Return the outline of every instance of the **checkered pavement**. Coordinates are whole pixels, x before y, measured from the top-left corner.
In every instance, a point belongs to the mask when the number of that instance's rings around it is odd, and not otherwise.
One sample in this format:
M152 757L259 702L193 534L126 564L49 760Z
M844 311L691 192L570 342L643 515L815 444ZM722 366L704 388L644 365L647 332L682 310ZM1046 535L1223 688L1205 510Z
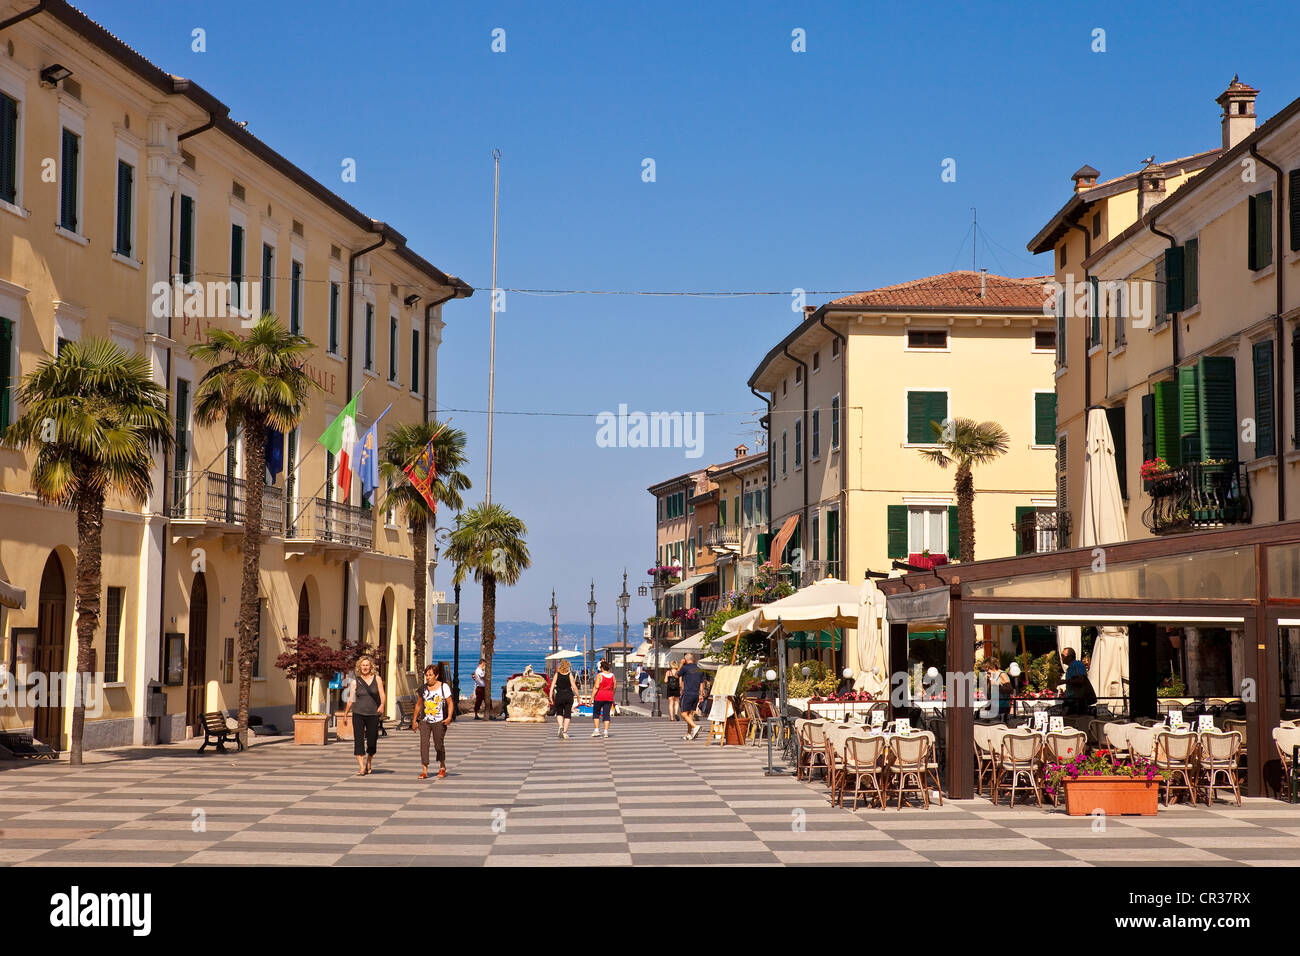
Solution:
M996 806L981 798L922 809L832 809L823 785L763 774L767 748L705 746L705 735L686 743L680 722L615 718L611 739L590 739L587 724L575 721L572 740L556 740L554 726L459 720L448 732L449 777L418 780L418 737L405 730L382 737L373 775L358 779L350 746L296 747L288 739L260 739L244 754L197 756L197 742L100 754L78 771L60 764L0 764L0 865L423 865L931 865L1294 865L1300 861L1300 807L1262 798L1206 807L1163 807L1158 816L1108 819L1104 832L1094 832L1091 818L1070 818L1061 810Z

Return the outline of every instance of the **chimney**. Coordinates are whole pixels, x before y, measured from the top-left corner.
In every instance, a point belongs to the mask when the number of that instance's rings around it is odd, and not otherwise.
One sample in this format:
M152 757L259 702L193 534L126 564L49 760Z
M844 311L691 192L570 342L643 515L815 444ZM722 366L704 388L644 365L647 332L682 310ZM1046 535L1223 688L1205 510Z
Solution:
M805 321L816 311L816 307L809 305L805 305L802 309Z
M738 459L748 456L748 447L743 443L735 447L734 452L734 457Z
M981 298L985 297L986 291L987 268L981 268L980 275L981 282L979 296Z
M1217 97L1216 101L1222 109L1221 121L1222 133L1222 148L1225 152L1234 147L1253 132L1256 128L1255 101L1259 91L1240 81L1235 74L1227 89Z
M1095 186L1099 171L1089 165L1086 164L1073 174L1071 178L1074 183L1074 193L1078 194Z
M1153 208L1166 198L1166 173L1163 168L1152 165L1141 171L1138 182L1138 214L1139 220L1143 217Z

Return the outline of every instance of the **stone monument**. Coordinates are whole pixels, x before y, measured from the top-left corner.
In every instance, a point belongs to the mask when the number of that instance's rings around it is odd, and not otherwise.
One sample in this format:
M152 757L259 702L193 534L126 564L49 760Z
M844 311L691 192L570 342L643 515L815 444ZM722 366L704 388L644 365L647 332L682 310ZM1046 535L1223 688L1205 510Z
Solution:
M550 703L545 690L545 683L542 677L534 673L532 666L528 664L523 674L509 680L506 686L506 693L508 701L508 721L521 722L545 722Z

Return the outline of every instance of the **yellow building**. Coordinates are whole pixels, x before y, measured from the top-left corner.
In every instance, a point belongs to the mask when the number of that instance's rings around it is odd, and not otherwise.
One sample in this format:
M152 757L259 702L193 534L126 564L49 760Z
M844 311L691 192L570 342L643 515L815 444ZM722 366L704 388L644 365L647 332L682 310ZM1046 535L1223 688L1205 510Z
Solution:
M958 416L999 422L1011 437L1007 455L975 470L977 555L983 558L1020 551L1016 524L1020 521L1028 551L1055 548L1053 353L1055 329L1043 310L1043 278L1015 279L964 270L848 296L806 312L802 322L766 354L748 382L752 389L769 395L767 422L772 469L770 520L774 548L783 530L789 537L780 559L802 568L804 580L828 576L860 582L867 571L889 571L892 561L925 554L957 557L956 504L952 474L924 460L918 452L935 445L930 423Z
M753 579L757 564L766 558L767 530L766 512L769 461L766 453L751 453L744 444L736 447L734 460L709 467L709 474L718 487L718 525L705 539L705 543L715 554L721 596L733 591L745 591Z
M185 354L213 328L240 328L239 311L271 311L317 344L307 368L320 387L297 430L283 439L283 466L267 488L261 583L263 628L251 700L254 713L284 729L306 696L272 666L287 636L310 633L336 643L360 635L379 649L395 697L407 684L415 616L410 533L397 516L362 508L356 483L348 497L336 492L319 434L360 388L358 433L391 403L379 430L429 417L434 407L442 303L472 290L415 254L393 228L367 217L229 118L228 108L193 82L165 73L62 0L50 0L0 34L0 426L20 413L12 389L63 341L105 337L145 356L170 394L177 446L155 469L152 498L143 506L113 496L107 503L103 543L103 620L94 640L95 672L103 677L102 699L86 722L87 748L182 738L204 711L233 709L237 702L236 632L243 506L242 439L193 422L193 394L206 368ZM76 535L72 513L38 503L28 484L29 457L0 447L0 580L10 584L0 595L4 664L29 671L65 671L77 653L73 624ZM0 708L0 730L28 729L52 746L65 747L71 722L71 687L38 707ZM19 12L4 4L0 21Z

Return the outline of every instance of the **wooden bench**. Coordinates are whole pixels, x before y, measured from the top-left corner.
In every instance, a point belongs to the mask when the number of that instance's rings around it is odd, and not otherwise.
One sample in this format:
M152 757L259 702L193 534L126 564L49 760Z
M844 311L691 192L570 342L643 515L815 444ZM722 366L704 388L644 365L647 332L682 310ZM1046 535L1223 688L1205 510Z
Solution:
M410 729L414 718L416 703L416 695L404 695L397 698L398 714L397 729Z
M198 751L202 754L209 743L215 744L215 751L222 754L226 753L225 744L228 740L236 743L239 751L243 751L244 745L237 735L237 731L228 727L226 714L219 712L203 714L204 736L204 741Z

